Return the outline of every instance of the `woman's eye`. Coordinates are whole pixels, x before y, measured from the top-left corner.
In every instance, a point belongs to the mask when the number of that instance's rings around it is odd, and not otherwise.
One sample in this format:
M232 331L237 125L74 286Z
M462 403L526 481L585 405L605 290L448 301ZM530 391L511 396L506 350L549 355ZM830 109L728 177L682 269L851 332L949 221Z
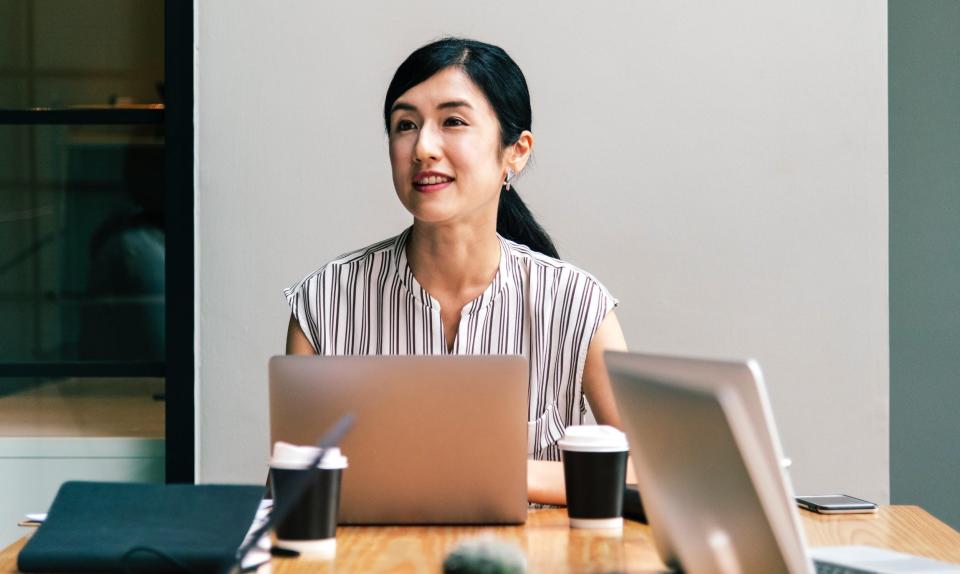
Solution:
M445 121L445 125L452 126L463 126L468 125L462 119L454 117L450 117Z
M407 131L411 129L415 129L416 125L412 122L408 120L401 120L396 124L395 131Z

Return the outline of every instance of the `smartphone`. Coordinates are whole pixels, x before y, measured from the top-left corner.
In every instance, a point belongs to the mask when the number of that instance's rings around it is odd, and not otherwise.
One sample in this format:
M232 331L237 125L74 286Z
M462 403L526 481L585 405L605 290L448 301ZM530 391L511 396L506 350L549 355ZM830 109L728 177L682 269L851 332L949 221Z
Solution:
M836 494L834 495L802 496L797 497L796 500L799 506L807 510L823 514L873 513L877 512L877 506L875 503L853 497L846 495Z

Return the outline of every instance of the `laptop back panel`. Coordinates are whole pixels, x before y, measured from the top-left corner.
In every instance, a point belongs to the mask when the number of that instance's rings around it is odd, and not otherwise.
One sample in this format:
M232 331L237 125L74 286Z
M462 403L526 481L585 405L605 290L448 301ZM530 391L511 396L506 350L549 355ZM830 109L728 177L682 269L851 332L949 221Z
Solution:
M799 520L789 503L791 490L779 466L779 453L766 404L754 364L711 361L613 352L606 354L606 362L621 419L629 440L638 481L660 556L667 564L696 572L808 572L810 568L799 529Z
M416 356L315 357L281 356L270 360L270 410L271 440L311 445L317 434L347 412L356 414L356 424L340 445L350 464L343 475L339 521L345 524L463 524L522 523L526 520L527 392L527 361L519 356L426 357Z

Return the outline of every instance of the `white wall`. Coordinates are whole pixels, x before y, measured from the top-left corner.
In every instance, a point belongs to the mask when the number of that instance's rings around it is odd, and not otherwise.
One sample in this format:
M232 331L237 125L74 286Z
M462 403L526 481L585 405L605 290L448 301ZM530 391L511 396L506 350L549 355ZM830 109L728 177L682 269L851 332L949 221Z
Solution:
M585 8L583 2L367 2L341 3L208 0L199 4L199 385L200 478L204 481L262 481L268 446L266 360L282 350L288 313L280 290L335 255L397 233L410 219L394 197L381 119L382 98L394 69L411 50L443 34L465 35L502 45L527 73L534 105L535 162L517 186L556 241L563 256L597 275L623 302L618 313L632 349L713 356L753 356L763 365L798 492L844 491L880 501L888 501L887 185L886 14L885 2L663 2L610 1Z

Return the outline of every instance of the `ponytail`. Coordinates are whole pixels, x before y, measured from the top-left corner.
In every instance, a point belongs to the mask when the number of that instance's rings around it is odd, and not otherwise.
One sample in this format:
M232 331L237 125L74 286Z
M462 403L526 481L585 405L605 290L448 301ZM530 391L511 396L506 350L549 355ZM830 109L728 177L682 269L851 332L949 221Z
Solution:
M545 230L537 223L530 211L514 189L508 189L504 186L501 190L497 219L497 232L505 238L528 247L533 250L554 258L559 258L557 250L552 240Z

